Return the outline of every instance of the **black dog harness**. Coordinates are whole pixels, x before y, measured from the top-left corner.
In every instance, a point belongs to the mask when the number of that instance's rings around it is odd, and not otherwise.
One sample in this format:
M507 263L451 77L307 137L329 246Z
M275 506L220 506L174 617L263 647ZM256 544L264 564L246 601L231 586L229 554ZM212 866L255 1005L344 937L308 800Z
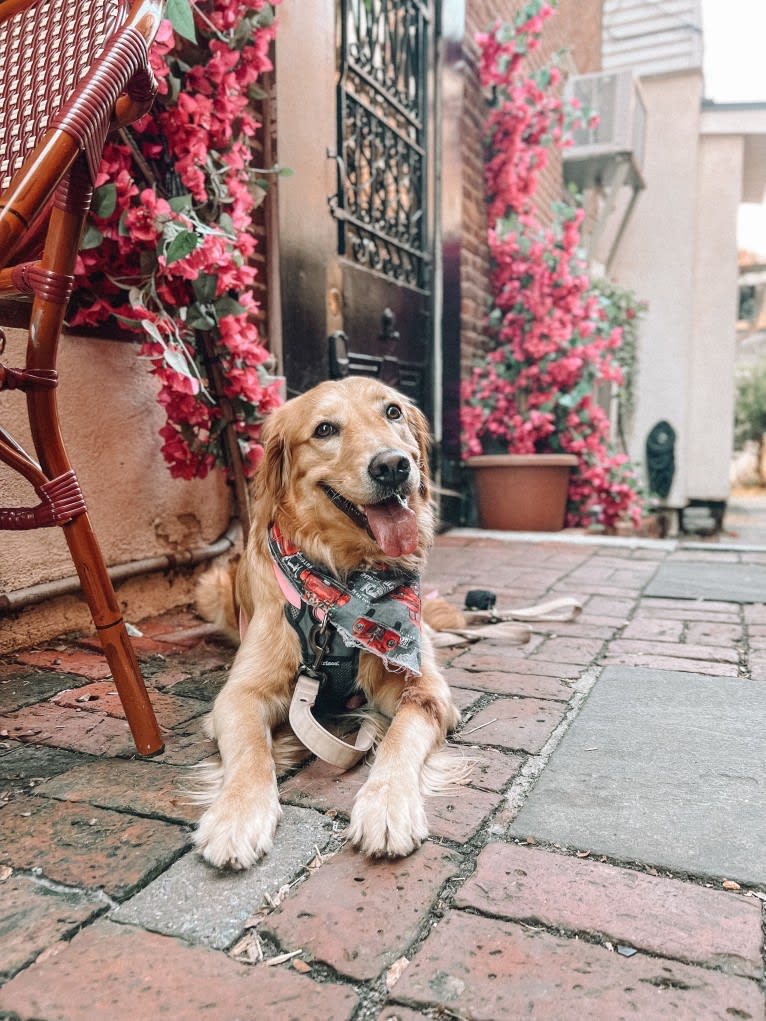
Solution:
M329 626L323 629L322 624L315 615L315 608L304 602L297 608L290 603L285 606L285 616L297 634L301 645L301 661L304 667L311 667L317 675L319 690L314 709L317 716L323 717L340 715L350 708L358 708L367 700L357 683L360 648L347 646L336 629ZM313 667L320 652L319 662Z
M381 658L389 669L411 675L420 673L420 596L417 576L393 571L382 564L379 570L358 570L342 583L326 567L313 563L273 525L269 530L268 542L276 577L286 601L285 615L300 641L302 663L297 674L289 711L289 721L296 735L315 755L343 769L351 768L373 747L376 731L370 720L364 718L352 744L333 734L320 724L316 716L338 715L345 710L361 706L366 699L357 682L359 651L365 650Z

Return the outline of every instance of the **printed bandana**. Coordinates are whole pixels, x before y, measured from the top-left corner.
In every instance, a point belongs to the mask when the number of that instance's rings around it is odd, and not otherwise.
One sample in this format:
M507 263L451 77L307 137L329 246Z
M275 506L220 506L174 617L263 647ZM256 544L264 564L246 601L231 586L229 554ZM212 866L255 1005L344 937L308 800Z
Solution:
M301 601L315 607L320 621L326 616L348 647L357 647L381 658L389 670L420 675L420 608L419 580L417 575L394 571L384 566L374 570L360 570L350 573L346 583L341 583L324 566L313 563L300 549L283 537L277 525L272 525L268 537L269 547L280 584L288 600L291 594L282 585L280 574Z

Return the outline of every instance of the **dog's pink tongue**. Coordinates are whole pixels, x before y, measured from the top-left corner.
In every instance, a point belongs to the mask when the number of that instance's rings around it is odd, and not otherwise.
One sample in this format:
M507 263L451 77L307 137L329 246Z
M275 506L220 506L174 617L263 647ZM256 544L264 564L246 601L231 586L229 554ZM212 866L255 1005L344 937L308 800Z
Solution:
M367 517L370 529L379 546L387 556L396 557L413 553L418 545L418 534L417 519L414 511L404 505L394 496L384 502L365 506L364 511Z

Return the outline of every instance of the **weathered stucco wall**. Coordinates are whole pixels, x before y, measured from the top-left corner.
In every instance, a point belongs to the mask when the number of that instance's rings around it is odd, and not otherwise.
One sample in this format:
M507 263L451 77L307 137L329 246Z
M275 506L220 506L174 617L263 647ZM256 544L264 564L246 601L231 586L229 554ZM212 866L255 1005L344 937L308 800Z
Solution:
M60 386L59 395L63 434L89 508L89 513L109 566L208 544L225 532L230 514L230 495L220 471L204 480L185 481L172 479L161 456L158 431L164 419L155 399L155 385L133 344L65 336L61 341L59 359ZM60 528L0 533L0 595L43 583L75 574ZM23 621L24 614L0 619L0 650L26 638L39 639L70 626L81 626L88 621L87 613L60 610L64 601L57 600L34 610L35 627L30 629ZM0 395L0 421L33 454L27 426L23 394L11 392ZM0 464L0 496L3 506L31 506L38 502L29 484ZM189 586L162 576L154 579L154 588L161 587L161 605L174 606L189 599ZM23 364L25 331L6 329L8 344L4 358L8 365ZM133 585L130 611L137 620L145 607L157 610L157 592L140 594L142 586Z
M725 500L728 496L733 407L733 354L736 289L736 210L741 188L742 153L735 140L700 137L701 72L694 70L644 78L640 81L647 106L647 130L644 175L647 184L628 225L612 269L618 282L636 290L650 305L641 327L636 411L629 443L631 458L645 464L645 440L654 423L663 418L676 430L676 471L667 506L683 508L689 499Z
M740 200L745 143L741 136L701 135L697 187L697 231L693 336L690 369L689 429L692 440L689 451L687 474L687 494L690 499L723 500L728 498L734 425L736 334L738 283L737 243L737 212Z

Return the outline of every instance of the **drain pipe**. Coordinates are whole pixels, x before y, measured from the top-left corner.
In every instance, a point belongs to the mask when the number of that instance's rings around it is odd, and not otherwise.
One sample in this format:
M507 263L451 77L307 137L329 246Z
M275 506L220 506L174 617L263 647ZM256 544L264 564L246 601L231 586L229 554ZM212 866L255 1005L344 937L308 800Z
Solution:
M191 567L210 560L229 551L241 537L241 526L238 519L232 519L226 531L215 541L204 546L196 547L179 552L163 554L108 567L108 573L113 583L118 583L139 575ZM81 589L79 577L74 576L19 589L7 594L0 594L0 617L7 615L47 600L77 593Z

